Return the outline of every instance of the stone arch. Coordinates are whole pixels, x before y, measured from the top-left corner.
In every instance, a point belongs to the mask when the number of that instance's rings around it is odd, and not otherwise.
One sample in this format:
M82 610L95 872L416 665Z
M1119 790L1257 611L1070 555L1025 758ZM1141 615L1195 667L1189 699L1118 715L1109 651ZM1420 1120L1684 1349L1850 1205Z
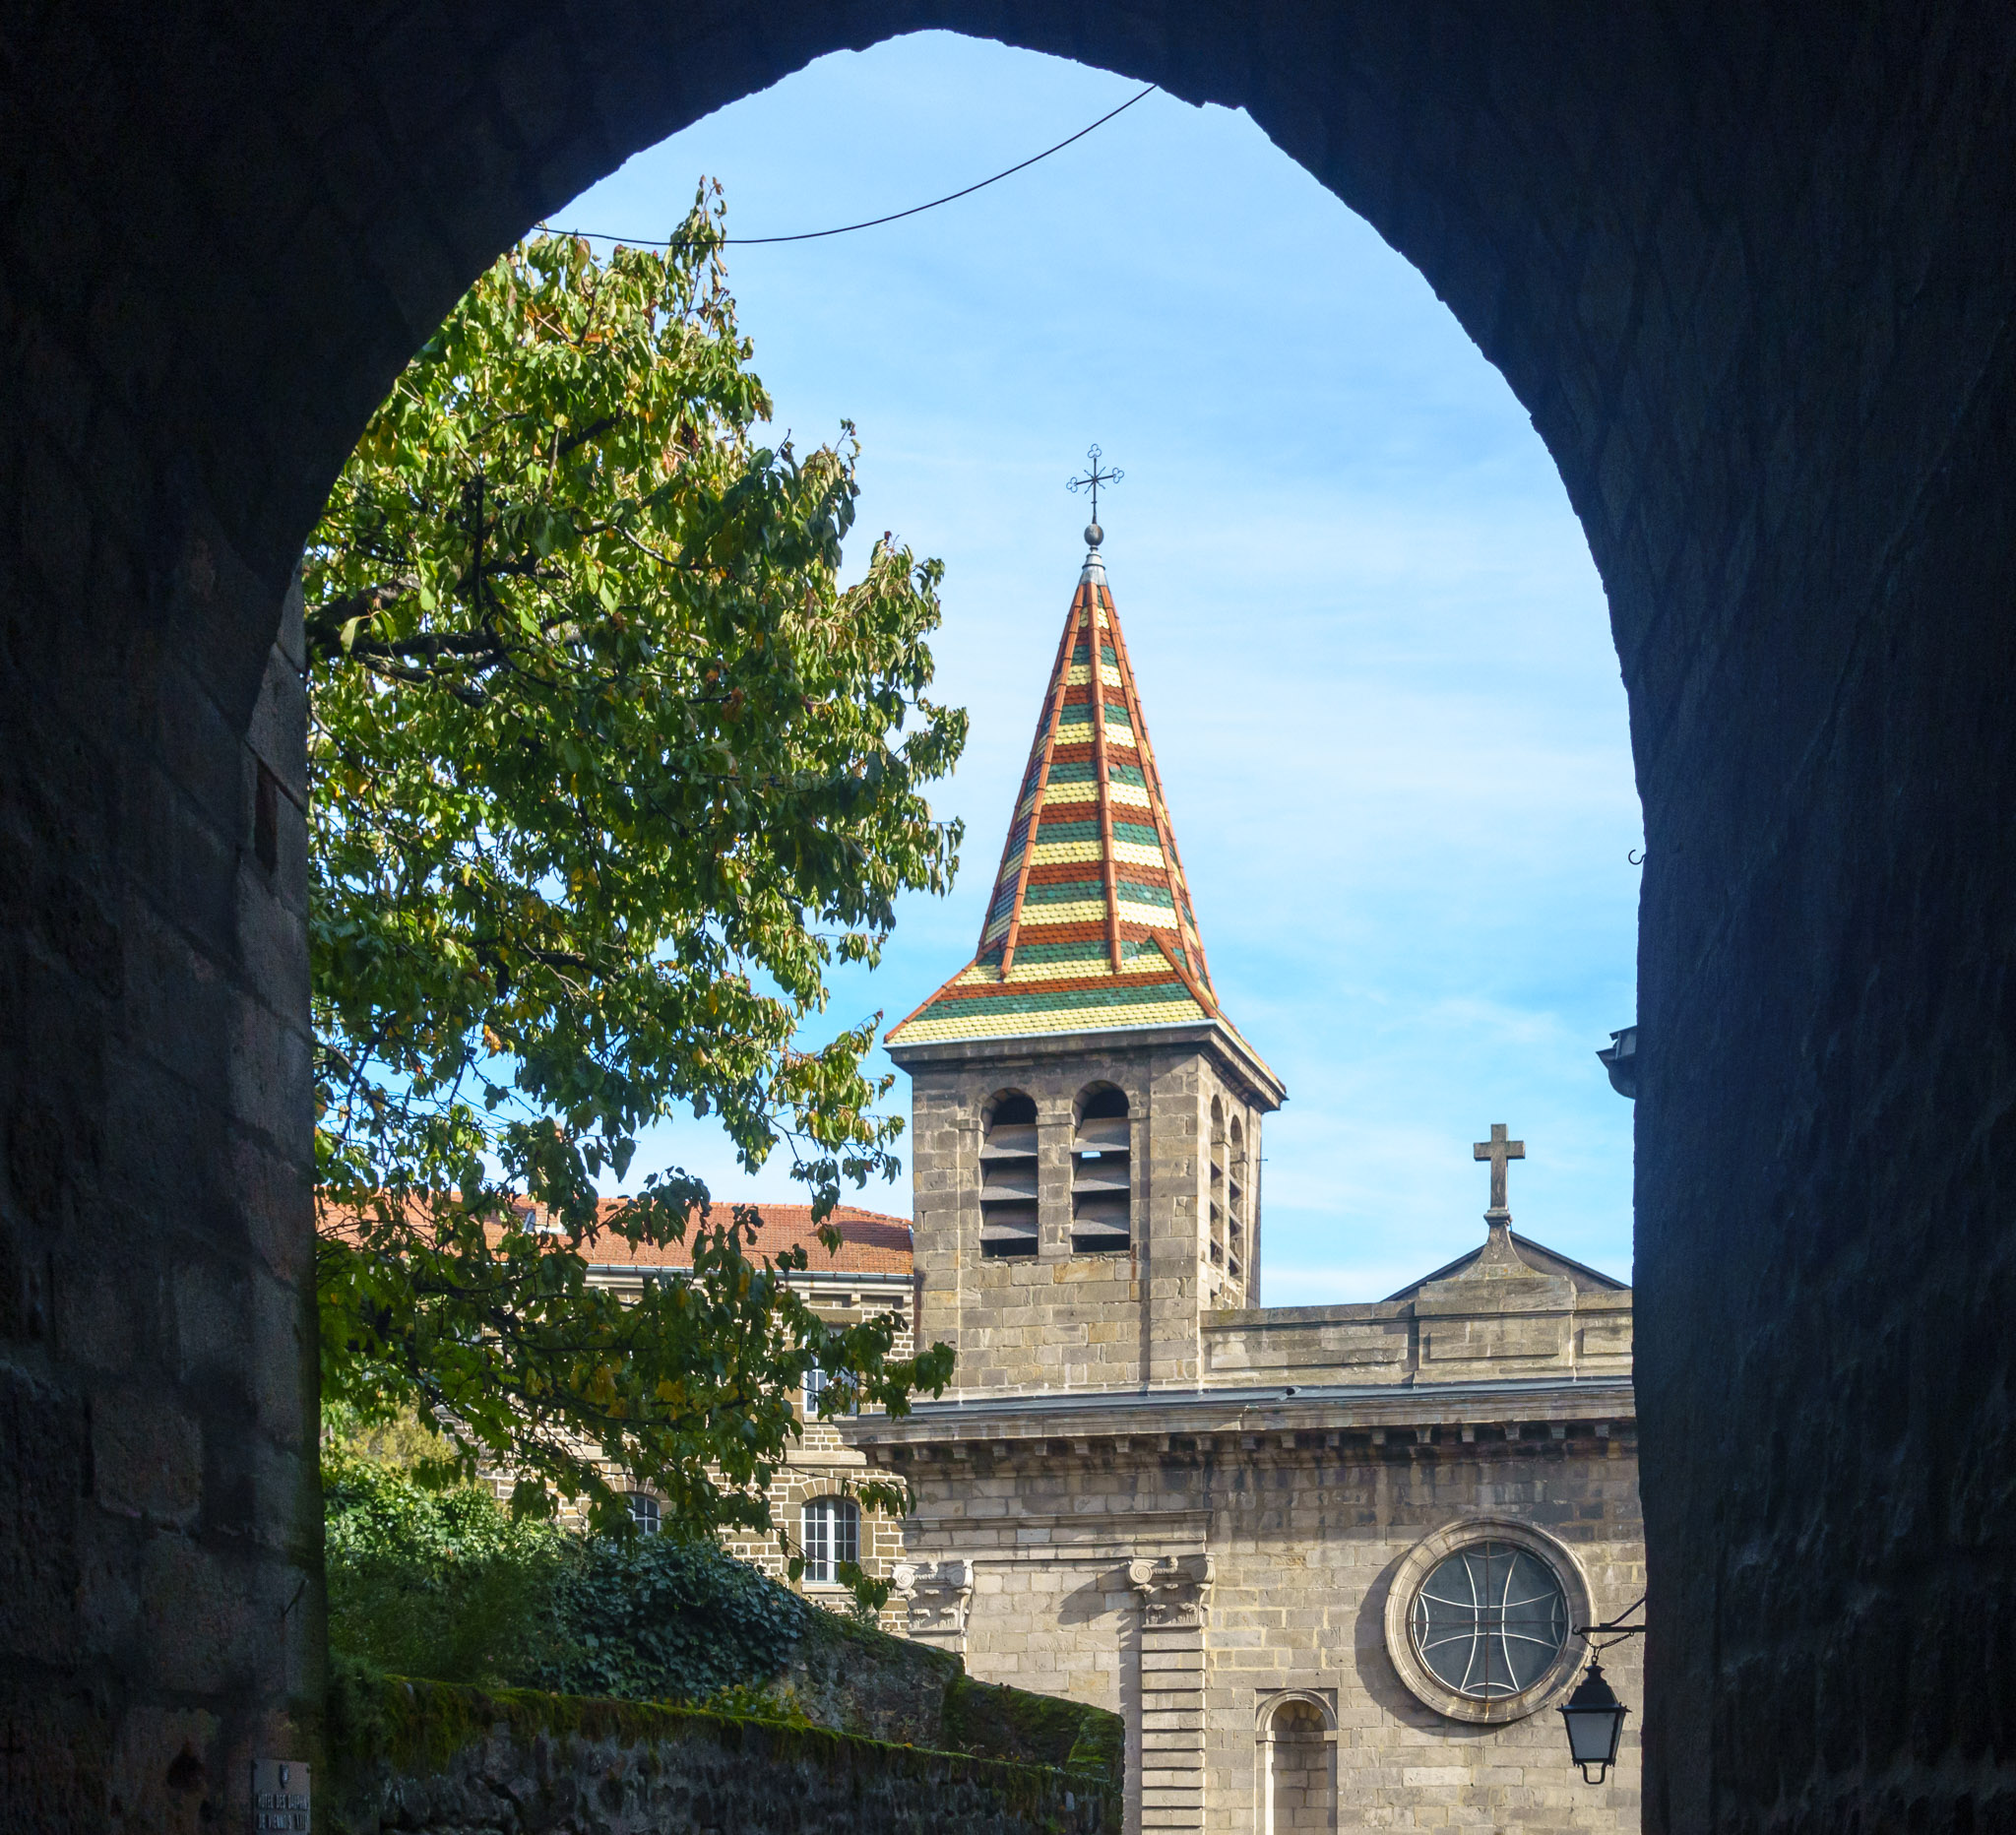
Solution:
M1071 1244L1074 1253L1119 1253L1129 1248L1132 1237L1133 1179L1132 1163L1132 1106L1124 1089L1108 1081L1097 1081L1083 1088L1074 1100L1071 1171Z
M1262 1835L1312 1835L1338 1827L1338 1791L1335 1709L1332 1700L1320 1691L1288 1688L1263 1698L1257 1719L1256 1739L1257 1825Z
M1950 1532L2016 1585L1998 1466L2016 1255L2007 1214L2005 947L2016 918L2004 814L2016 792L2016 637L2006 616L2006 559L2016 522L2016 36L2006 6L1907 6L1508 11L1463 0L1229 10L1190 0L1073 10L1029 0L483 8L479 31L436 0L199 13L83 1L23 16L8 57L0 411L0 803L7 853L0 1315L17 1479L15 1616L0 1631L9 1747L117 1751L123 1777L158 1779L170 1709L212 1717L206 1775L231 1777L253 1729L318 1711L313 1633L265 1634L314 1571L306 986L299 853L256 828L255 805L288 828L301 743L283 606L297 549L349 444L401 365L496 250L628 153L824 53L932 25L995 35L1248 110L1273 140L1414 260L1527 406L1559 468L1608 592L1647 822L1640 999L1638 1363L1652 1590L1646 1797L1651 1827L1706 1827L1797 1801L1817 1823L1906 1802L1928 1828L1968 1814L1976 1704L2016 1696L2016 1652L1970 1634L1984 1570L1924 1556ZM169 1570L221 1607L165 1671L121 1614L145 1573ZM1851 1533L1897 1469L1928 1474L1924 1502ZM1814 1675L1899 1677L1858 1712L1809 1687ZM108 1767L82 1767L63 1817L98 1821ZM1894 1662L1893 1624L1943 1663ZM1743 1573L1800 1583L1725 1588L1736 1541ZM1908 1362L1905 1347L1931 1340L1965 1354ZM1745 1740L1769 1714L1789 1738Z
M987 1259L1031 1257L1039 1253L1039 1108L1033 1097L1019 1088L995 1092L982 1107L979 1155L980 1254Z
M983 1134L991 1134L997 1124L1008 1126L1036 1126L1038 1109L1035 1098L1030 1092L1018 1086L1009 1086L992 1092L981 1105L980 1117Z

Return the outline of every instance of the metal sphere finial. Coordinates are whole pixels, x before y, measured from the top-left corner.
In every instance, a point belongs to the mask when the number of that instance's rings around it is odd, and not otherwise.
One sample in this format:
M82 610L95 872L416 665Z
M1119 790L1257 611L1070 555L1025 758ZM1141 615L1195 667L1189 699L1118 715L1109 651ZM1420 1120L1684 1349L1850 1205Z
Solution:
M1098 522L1092 522L1084 532L1085 539L1089 547L1096 549L1100 547L1102 541L1103 530Z

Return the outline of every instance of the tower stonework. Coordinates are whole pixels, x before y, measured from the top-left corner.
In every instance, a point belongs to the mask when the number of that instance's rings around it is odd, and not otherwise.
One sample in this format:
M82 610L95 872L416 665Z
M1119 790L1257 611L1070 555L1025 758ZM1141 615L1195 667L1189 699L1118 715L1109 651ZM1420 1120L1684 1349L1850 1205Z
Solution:
M1251 1162L1257 1166L1261 1118L1281 1103L1281 1087L1260 1062L1207 1025L1051 1041L993 1041L891 1049L913 1080L915 1253L923 1342L949 1341L960 1348L954 1394L1197 1382L1202 1374L1201 1326L1231 1277L1211 1259L1212 1137L1237 1119ZM1117 1089L1127 1100L1127 1246L1080 1252L1073 1247L1074 1146L1087 1090ZM987 1252L982 1199L988 1112L1013 1096L1027 1096L1035 1106L1036 1251L1016 1256ZM1241 1266L1247 1301L1257 1303L1258 1204L1244 1232L1252 1247Z
M909 1481L915 1498L897 1574L913 1636L962 1655L973 1675L1118 1710L1127 1721L1127 1835L1473 1826L1528 1835L1622 1831L1638 1822L1638 1722L1603 1783L1578 1777L1553 1711L1582 1674L1585 1626L1625 1616L1645 1591L1628 1287L1513 1233L1506 1179L1527 1149L1499 1123L1472 1151L1491 1169L1482 1245L1376 1303L1261 1306L1261 1128L1286 1091L1220 1007L1094 525L974 959L889 1034L890 1056L913 1078L914 1246L920 1341L955 1347L954 1388L899 1421L864 1413L843 1429L870 1466ZM1638 1653L1627 1641L1605 1665L1627 1704L1643 1701Z
M959 1345L958 1393L1194 1382L1201 1376L1200 1327L1205 1311L1258 1302L1260 1122L1285 1100L1282 1083L1221 1014L1095 526L1063 630L975 960L889 1035L890 1055L913 1076L914 1218L922 1333Z

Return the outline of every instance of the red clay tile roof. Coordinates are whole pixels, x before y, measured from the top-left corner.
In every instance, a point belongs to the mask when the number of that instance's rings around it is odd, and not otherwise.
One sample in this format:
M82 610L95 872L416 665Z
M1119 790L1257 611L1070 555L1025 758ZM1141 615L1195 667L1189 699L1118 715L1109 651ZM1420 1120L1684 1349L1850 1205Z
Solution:
M843 1233L839 1251L829 1254L812 1228L812 1206L804 1204L764 1203L757 1206L763 1224L752 1241L745 1237L745 1252L754 1257L773 1256L797 1243L806 1249L809 1273L912 1273L912 1228L910 1220L848 1206L838 1207L829 1221ZM604 1236L584 1248L586 1259L597 1267L687 1266L690 1258L684 1243L665 1247L634 1246L619 1236ZM712 1221L725 1224L732 1215L732 1203L717 1199L712 1208Z
M773 1256L800 1242L807 1252L807 1273L870 1273L910 1275L913 1268L912 1226L908 1219L843 1205L828 1220L843 1233L839 1251L829 1252L814 1232L810 1204L765 1203L755 1206L763 1222L753 1239L744 1237L744 1251L754 1257ZM594 1267L684 1267L690 1265L690 1252L685 1242L662 1247L634 1245L618 1234L608 1234L583 1246L584 1257ZM318 1230L341 1236L350 1234L355 1226L344 1213L318 1206ZM724 1224L731 1219L733 1200L715 1200L710 1219ZM614 1209L616 1201L603 1201L603 1211ZM415 1222L423 1214L414 1206Z

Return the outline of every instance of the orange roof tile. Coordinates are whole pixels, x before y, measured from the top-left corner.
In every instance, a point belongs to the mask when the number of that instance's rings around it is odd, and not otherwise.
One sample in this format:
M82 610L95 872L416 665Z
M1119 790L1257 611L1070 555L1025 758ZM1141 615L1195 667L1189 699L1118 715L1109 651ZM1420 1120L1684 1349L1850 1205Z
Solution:
M806 1251L809 1274L911 1274L913 1265L912 1227L909 1219L844 1205L837 1208L828 1221L842 1233L840 1250L830 1253L815 1233L810 1204L767 1203L755 1205L761 1223L754 1236L744 1238L744 1252L756 1257L774 1257L800 1243ZM595 1268L690 1266L690 1251L684 1242L660 1247L649 1244L635 1245L619 1234L608 1234L582 1245L585 1258ZM355 1234L353 1215L318 1204L318 1230L341 1237ZM733 1200L715 1199L709 1220L725 1224L732 1217ZM617 1209L621 1200L603 1200L600 1209L605 1215ZM416 1200L410 1204L416 1224L424 1214ZM501 1226L492 1225L492 1233L501 1234Z
M800 1243L806 1250L809 1273L912 1273L912 1227L909 1219L840 1205L828 1221L841 1231L843 1241L838 1251L830 1253L814 1232L811 1205L765 1203L755 1206L762 1223L753 1239L745 1238L745 1254L773 1257ZM585 1247L586 1259L595 1267L683 1267L691 1260L685 1244L634 1246L620 1236L601 1237ZM711 1221L726 1224L732 1214L732 1202L717 1198L712 1206Z

